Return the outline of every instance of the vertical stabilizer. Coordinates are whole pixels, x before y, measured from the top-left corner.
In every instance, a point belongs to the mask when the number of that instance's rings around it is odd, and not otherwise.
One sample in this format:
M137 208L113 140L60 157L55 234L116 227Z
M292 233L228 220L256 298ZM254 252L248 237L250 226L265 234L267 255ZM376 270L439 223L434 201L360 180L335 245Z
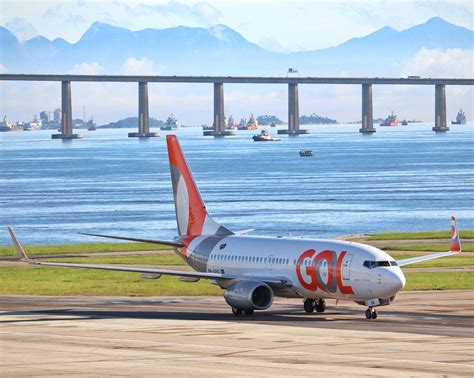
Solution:
M167 135L167 143L174 199L179 236L180 235L192 236L207 235L230 235L232 232L214 221L208 214L197 187L187 164L176 135Z

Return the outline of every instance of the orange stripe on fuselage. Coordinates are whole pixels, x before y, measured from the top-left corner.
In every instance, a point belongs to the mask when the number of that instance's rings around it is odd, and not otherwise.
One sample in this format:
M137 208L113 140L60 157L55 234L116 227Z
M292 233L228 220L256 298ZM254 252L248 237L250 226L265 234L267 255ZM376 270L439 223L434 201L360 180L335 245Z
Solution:
M188 226L185 234L194 236L201 235L206 217L206 212L199 193L192 177L178 141L175 135L167 135L167 139L168 153L170 164L175 166L179 173L184 178L189 199L189 215Z

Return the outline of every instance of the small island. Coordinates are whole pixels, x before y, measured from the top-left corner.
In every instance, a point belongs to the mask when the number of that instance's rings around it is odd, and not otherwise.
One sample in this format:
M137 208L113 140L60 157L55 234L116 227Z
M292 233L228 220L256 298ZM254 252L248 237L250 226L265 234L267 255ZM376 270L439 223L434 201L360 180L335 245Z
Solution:
M301 116L299 120L301 125L312 124L338 124L337 120L326 117L322 117L314 113L308 116L304 115Z
M134 128L138 127L138 117L128 117L118 121L99 126L99 128L107 129L122 128ZM150 118L149 121L150 127L157 128L162 127L165 123L164 121L158 120L154 118Z
M273 123L276 125L281 125L285 123L277 117L273 115L260 115L262 116L258 116L257 119L258 124L263 126L267 125L271 125Z

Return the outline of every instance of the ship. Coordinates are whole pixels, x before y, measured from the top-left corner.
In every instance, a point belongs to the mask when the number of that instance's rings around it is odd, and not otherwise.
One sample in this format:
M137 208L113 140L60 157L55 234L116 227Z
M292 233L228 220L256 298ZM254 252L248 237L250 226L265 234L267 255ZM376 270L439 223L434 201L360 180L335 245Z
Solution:
M86 122L86 126L88 131L96 131L97 129L96 123L92 117L91 118L90 120Z
M404 125L408 125L408 121L407 120L403 120L401 124Z
M278 141L282 140L281 139L272 137L266 130L262 130L260 134L261 135L254 135L252 139L256 142Z
M232 114L229 118L228 122L226 126L226 129L230 130L235 129L237 128L237 124L232 116Z
M23 126L23 131L32 131L42 127L42 121L37 119L36 115L35 114L34 120L29 122L26 122Z
M275 122L272 122L270 126L272 127L276 127L276 126Z
M4 118L2 122L0 122L0 132L18 131L22 130L23 126L21 123L15 123L8 121L6 116L4 116Z
M464 111L461 109L460 109L456 117L456 121L451 121L451 124L466 124L466 117Z
M240 124L239 122L238 129L241 130L255 130L258 128L258 124L253 114L252 114L249 120L247 122L245 119L241 119Z
M178 129L179 128L177 119L171 114L167 119L164 125L160 127L160 130L167 131L174 131Z
M202 124L202 126L201 126L203 130L213 130L213 126L210 126L206 124Z
M380 125L381 126L398 126L399 124L399 122L396 115L395 116L392 110L391 116L390 114Z

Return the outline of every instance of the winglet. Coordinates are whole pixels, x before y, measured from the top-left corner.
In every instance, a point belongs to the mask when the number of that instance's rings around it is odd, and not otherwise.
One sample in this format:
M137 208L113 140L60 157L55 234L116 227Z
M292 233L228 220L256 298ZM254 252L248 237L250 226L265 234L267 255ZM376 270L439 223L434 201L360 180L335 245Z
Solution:
M9 232L11 236L13 242L18 255L19 255L20 260L21 260L28 263L32 263L32 262L26 253L18 240L15 235L13 231L9 226L8 228Z
M456 219L453 215L451 218L451 252L456 253L460 253L462 250L460 238L456 222Z

